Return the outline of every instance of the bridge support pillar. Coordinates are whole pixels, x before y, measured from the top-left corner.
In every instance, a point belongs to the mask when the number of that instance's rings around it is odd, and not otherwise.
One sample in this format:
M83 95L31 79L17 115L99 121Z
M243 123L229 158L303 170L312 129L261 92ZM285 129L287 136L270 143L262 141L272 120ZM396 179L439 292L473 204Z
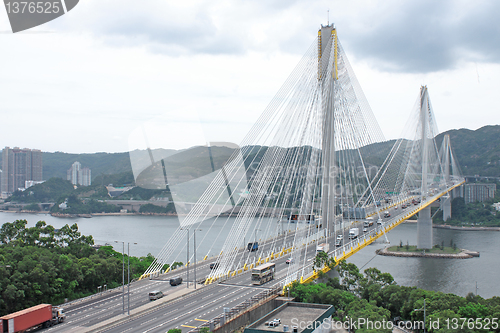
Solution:
M441 209L443 212L443 221L447 222L446 221L451 218L451 197L449 195L441 197Z
M417 224L417 248L422 249L431 249L432 247L433 236L432 233L432 226L431 209L432 208L428 207L421 210L418 217Z

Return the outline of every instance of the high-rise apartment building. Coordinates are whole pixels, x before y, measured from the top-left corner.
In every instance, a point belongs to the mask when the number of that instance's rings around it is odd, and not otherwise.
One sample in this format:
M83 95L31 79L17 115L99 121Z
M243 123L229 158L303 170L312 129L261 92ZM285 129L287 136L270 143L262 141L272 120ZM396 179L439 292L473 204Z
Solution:
M68 169L67 174L67 180L72 181L70 182L74 185L78 185L89 186L91 185L91 171L90 169L86 167L82 168L80 162L76 161L72 165L70 169Z
M79 180L79 184L85 186L90 186L91 184L91 170L87 167L85 167L80 170L78 178Z
M5 147L2 153L2 173L1 188L2 196L6 196L11 195L14 191L25 188L25 181L42 181L42 154L41 150L21 149L17 147L13 148Z
M69 180L73 185L77 185L78 183L78 172L80 171L81 167L81 163L77 161L76 162L75 161L67 172L67 180Z
M482 202L495 197L496 184L484 183L474 183L470 184L465 184L465 202L467 203L478 202L476 201Z

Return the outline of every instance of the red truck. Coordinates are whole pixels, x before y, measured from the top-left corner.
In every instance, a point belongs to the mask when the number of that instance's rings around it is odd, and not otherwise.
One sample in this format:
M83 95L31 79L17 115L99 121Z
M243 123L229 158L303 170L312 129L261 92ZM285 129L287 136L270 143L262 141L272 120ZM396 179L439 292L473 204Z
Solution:
M17 312L0 317L1 328L0 333L13 333L25 331L25 330L39 326L48 327L63 322L65 317L63 309L49 304L41 304Z

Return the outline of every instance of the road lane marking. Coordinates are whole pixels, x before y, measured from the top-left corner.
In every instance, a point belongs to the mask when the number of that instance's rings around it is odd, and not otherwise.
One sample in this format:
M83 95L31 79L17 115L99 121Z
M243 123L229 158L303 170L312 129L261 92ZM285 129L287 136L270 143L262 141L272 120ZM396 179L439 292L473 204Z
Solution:
M207 320L195 318L194 320L206 322L209 322L209 320Z
M193 328L193 329L198 327L185 325L180 325L182 327Z

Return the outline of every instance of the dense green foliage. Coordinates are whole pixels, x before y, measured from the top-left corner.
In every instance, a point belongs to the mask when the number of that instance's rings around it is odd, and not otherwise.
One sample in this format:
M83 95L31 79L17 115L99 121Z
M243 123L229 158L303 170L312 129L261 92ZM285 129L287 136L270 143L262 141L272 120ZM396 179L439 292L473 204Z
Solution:
M159 214L175 213L175 209L174 205L171 203L165 207L159 206L152 204L141 205L139 212L142 213L152 213Z
M439 134L436 138L437 146L440 147L444 134L449 134L454 153L464 175L498 176L500 172L500 126L485 126L474 131L466 129L452 130ZM73 154L58 152L51 153L43 152L43 176L45 180L54 177L66 179L66 172L75 161L79 161L83 167L89 167L92 171L93 182L102 185L114 184L116 186L130 185L134 184L129 153L111 153ZM394 143L392 140L367 146L362 148L362 153L367 164L380 166ZM244 154L250 157L246 162L250 175L254 169L248 161L254 161L253 165L258 165L268 147L264 147L259 151L260 147L256 146L246 150ZM197 156L184 156L182 153L172 157L171 161L181 163L187 159L192 161ZM155 153L168 158L177 151L171 150L163 150ZM217 147L213 151L215 164L218 163ZM196 150L191 151L196 154ZM2 155L0 153L0 162Z
M5 201L18 202L32 203L39 202L53 202L60 198L70 194L74 191L74 187L69 181L58 178L51 178L43 183L35 185L24 191L18 191L14 192L12 196Z
M122 260L128 260L110 246L103 246L98 249L91 247L94 243L92 236L81 235L76 224L70 226L66 225L58 230L42 221L38 222L35 227L26 228L26 220L18 220L12 223L4 223L0 229L0 316L42 303L58 304L63 302L65 298L74 299L96 292L98 286L107 285L108 289L119 286L122 281ZM130 257L131 278L137 278L146 270L155 258L149 253L145 258Z
M41 209L39 205L35 203L32 203L23 207L23 210L28 211L32 211L37 212L35 211L40 211Z
M158 190L146 189L139 187L135 187L130 190L126 192L119 196L119 199L125 200L129 199L136 200L148 200L152 198L153 197L164 197L171 198L169 192L165 190Z
M83 154L72 154L60 152L50 153L45 151L42 156L43 160L43 175L45 179L56 177L66 179L67 171L76 160L81 163L82 167L87 167L91 169L93 179L99 175L104 174L117 174L132 171L130 161L129 155L127 152L121 153L105 153Z
M106 186L111 184L116 187L127 186L131 186L135 184L134 176L131 170L126 172L122 172L117 174L100 174L93 178L92 183L94 185Z
M109 196L106 188L100 185L82 186L75 188L69 181L58 178L52 178L47 181L29 188L28 190L15 192L7 201L21 203L32 203L26 206L22 209L32 211L39 211L40 207L35 203L44 202L54 202L57 204L51 208L51 212L55 213L76 214L107 213L119 212L122 207L101 202L104 200L112 200ZM136 187L125 193L115 199L121 199L148 200L153 197L164 198L170 198L169 192L165 190L153 190ZM149 204L141 212L156 213L169 213L176 212L172 204L165 208L156 206ZM68 209L60 209L59 204L63 202L67 202Z
M464 198L457 197L452 200L451 207L452 205L451 219L447 220L445 224L456 225L487 226L500 226L500 212L497 212L492 205L495 202L500 202L500 198L498 194L500 191L497 191L497 195L495 199L483 202L465 203ZM444 223L442 211L439 211L433 219L433 223L440 224Z
M103 213L112 213L119 212L122 207L108 204L104 202L98 201L93 199L87 200L84 202L74 195L69 195L64 201L68 207L64 209L59 208L59 204L63 202L63 200L61 200L55 205L51 208L51 212L55 213L74 214L80 214Z
M166 332L169 333L182 333L182 330L180 329L170 329Z
M375 268L364 269L364 274L353 264L342 261L337 267L341 279L321 277L327 282L303 284L295 283L291 286L290 294L300 302L330 304L335 307L335 320L344 322L348 318L352 318L356 323L359 317L373 321L388 321L398 317L402 320L415 321L423 321L423 311L416 311L416 309L423 309L424 297L426 302L426 324L427 332L433 333L458 332L500 332L500 328L486 330L460 329L450 330L444 329L444 323L447 318L465 318L473 320L477 318L500 318L500 297L494 297L488 300L470 293L465 298L456 295L424 290L414 287L397 286L390 274L381 272ZM376 329L369 329L365 327L358 327L357 332L392 332L392 330ZM441 324L441 329L435 330L429 327L429 322L439 320Z

